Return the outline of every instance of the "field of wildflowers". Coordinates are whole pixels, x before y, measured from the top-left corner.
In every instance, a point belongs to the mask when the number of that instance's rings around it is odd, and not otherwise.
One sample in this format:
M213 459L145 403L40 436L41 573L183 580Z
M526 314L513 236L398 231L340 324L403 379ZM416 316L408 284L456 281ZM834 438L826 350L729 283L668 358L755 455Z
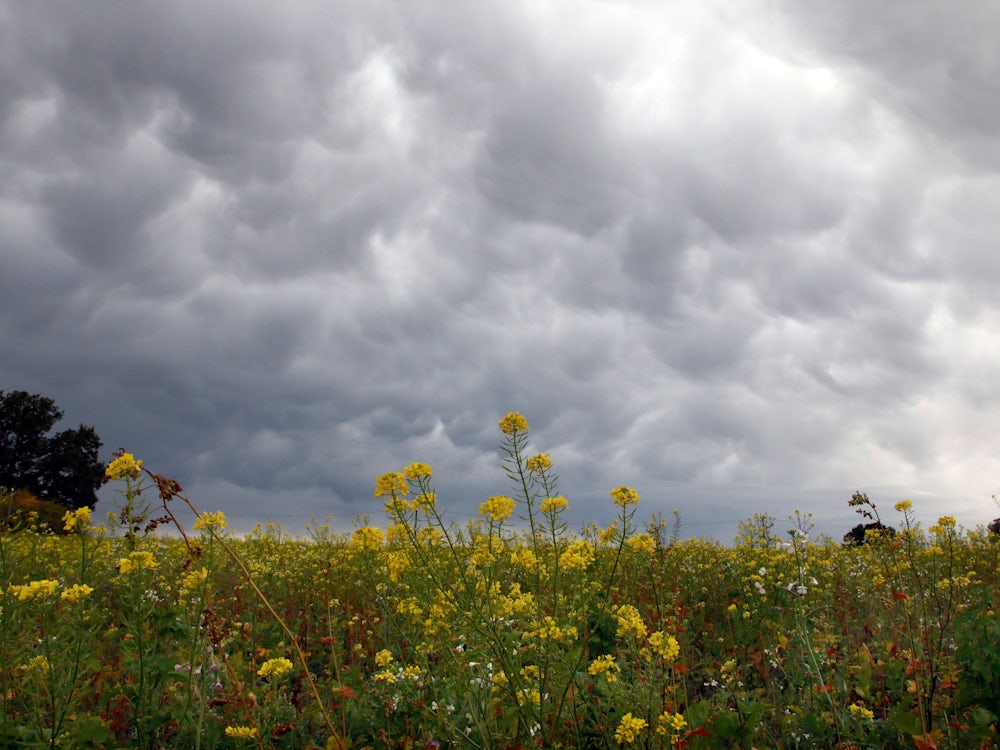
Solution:
M810 536L809 518L797 515L794 532L781 538L767 515L746 520L734 545L677 537L675 525L660 517L638 521L639 496L625 485L610 491L615 523L570 531L550 455L528 451L528 422L514 412L501 421L503 467L511 481L511 495L484 499L479 516L460 526L445 521L433 488L431 467L419 462L377 478L374 494L384 502L388 522L340 534L316 521L298 538L269 523L243 538L229 534L223 513L199 513L190 531L177 527L172 508L190 502L177 484L122 452L107 466L108 477L120 487L121 505L102 526L85 509L65 514L61 535L30 528L0 531L0 747L123 748L619 748L996 748L1000 692L998 545L984 529L962 530L948 517L923 530L905 500L896 505L897 530L852 547ZM860 494L852 502L865 517L878 516L873 503Z

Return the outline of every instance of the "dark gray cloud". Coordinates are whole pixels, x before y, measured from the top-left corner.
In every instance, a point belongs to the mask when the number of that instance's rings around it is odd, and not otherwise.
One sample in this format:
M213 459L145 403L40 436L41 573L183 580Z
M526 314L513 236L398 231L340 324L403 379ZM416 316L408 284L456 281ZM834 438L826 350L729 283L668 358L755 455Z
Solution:
M813 511L822 529L835 534L854 523L845 504L854 488L871 488L884 505L912 494L929 520L948 510L970 525L990 519L998 471L989 428L997 413L997 218L996 66L992 5L916 3L903 14L858 3L833 6L596 2L548 4L301 4L292 8L242 3L0 4L0 296L0 387L45 392L67 409L69 421L94 423L110 449L126 447L187 485L198 502L253 521L273 514L291 528L330 512L345 529L354 513L380 513L372 491L374 476L418 459L434 465L442 501L463 518L485 495L503 491L496 422L509 409L528 415L536 448L553 453L577 521L610 519L606 492L621 483L635 485L651 510L679 508L689 532L731 537L737 521L758 512Z

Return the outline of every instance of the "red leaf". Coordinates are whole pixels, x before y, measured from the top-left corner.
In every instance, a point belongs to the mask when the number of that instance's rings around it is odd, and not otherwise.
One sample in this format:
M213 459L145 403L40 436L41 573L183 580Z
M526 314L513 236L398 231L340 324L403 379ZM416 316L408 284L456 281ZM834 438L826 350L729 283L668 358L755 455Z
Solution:
M893 598L902 601L906 601L909 597L903 592L892 588L892 594Z

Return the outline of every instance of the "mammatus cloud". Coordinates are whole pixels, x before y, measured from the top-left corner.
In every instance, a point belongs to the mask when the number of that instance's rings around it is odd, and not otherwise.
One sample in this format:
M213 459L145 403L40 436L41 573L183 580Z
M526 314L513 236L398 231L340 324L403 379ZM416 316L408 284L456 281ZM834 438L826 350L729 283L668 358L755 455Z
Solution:
M646 510L679 508L689 531L731 538L737 520L762 512L813 511L821 529L837 535L855 522L845 503L855 489L869 489L884 507L909 494L930 520L949 511L971 526L989 520L1000 464L990 451L997 376L997 218L996 62L989 5L973 3L947 12L918 3L902 18L875 18L860 4L826 8L698 3L595 3L387 6L110 5L64 8L5 3L0 12L0 241L4 388L45 392L75 420L94 424L110 449L125 446L186 485L198 501L247 520L282 515L290 528L329 512L346 527L354 513L381 513L372 491L374 476L418 459L434 465L442 499L462 518L486 495L503 491L496 421L516 408L532 423L534 446L552 454L577 521L610 519L607 491L623 482L639 489Z

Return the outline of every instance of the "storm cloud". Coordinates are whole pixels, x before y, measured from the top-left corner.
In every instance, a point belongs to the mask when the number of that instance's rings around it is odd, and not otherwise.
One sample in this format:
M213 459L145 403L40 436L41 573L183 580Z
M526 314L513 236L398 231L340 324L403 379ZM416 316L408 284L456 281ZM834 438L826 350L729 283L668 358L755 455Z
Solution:
M521 410L532 426L532 448L551 453L575 522L611 520L609 489L625 483L639 490L645 512L680 510L684 533L731 539L738 521L761 511L784 519L796 509L813 513L817 529L838 536L856 522L845 502L860 488L885 509L909 496L925 521L949 512L971 527L997 515L991 496L1000 479L994 427L1000 414L1000 255L993 246L1000 235L1000 59L994 39L1000 16L993 3L919 2L877 9L860 2L812 7L794 3L567 2L405 3L0 3L0 341L0 388L45 393L67 411L67 422L93 424L110 450L126 448L182 483L199 506L226 511L242 529L270 516L295 531L314 513L347 530L355 514L382 515L373 478L417 460L433 464L440 501L459 520L508 487L499 466L497 422L506 411Z

